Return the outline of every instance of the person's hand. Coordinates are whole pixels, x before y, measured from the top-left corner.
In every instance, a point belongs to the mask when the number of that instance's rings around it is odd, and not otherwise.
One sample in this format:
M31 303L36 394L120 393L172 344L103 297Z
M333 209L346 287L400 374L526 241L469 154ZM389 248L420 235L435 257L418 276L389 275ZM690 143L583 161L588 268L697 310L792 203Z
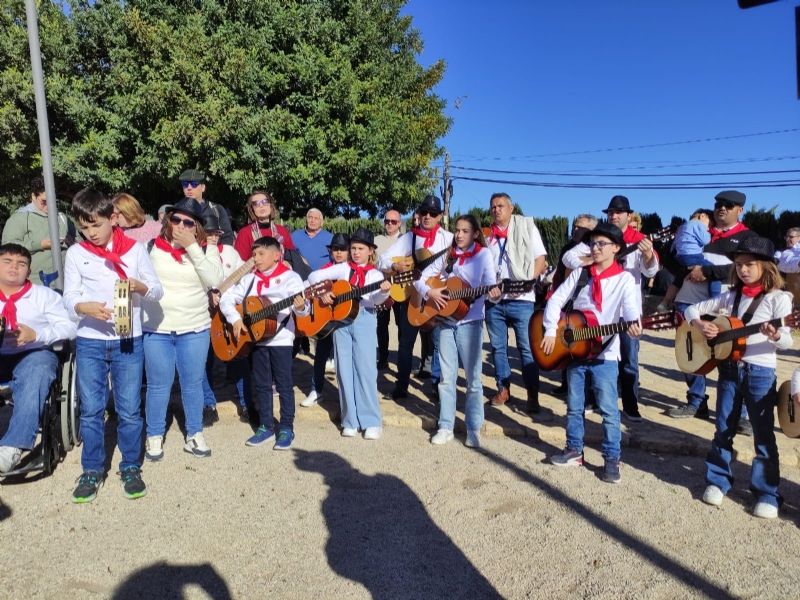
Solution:
M792 396L793 400L796 405L800 406L800 391Z
M52 247L50 238L49 237L44 239L43 239L40 244L43 249L49 249Z
M706 281L706 277L702 274L702 266L698 265L693 267L684 280L690 281L693 283L701 283Z
M6 338L13 341L16 347L21 347L29 343L35 342L37 337L36 331L26 325L20 323L18 324L19 330L10 330L6 332Z
M427 297L428 299L433 301L437 308L437 309L441 310L446 306L449 299L449 295L446 288L431 288L428 290Z
M109 321L113 318L114 312L111 308L106 308L106 302L85 302L83 303L78 303L75 307L75 311L77 314L81 314L103 321Z
M392 286L391 282L387 280L385 280L381 283L380 288L380 290L385 293L390 291Z
M491 289L488 294L489 298L493 301L497 301L502 295L501 291L499 286Z
M187 248L196 242L195 234L189 230L181 228L174 228L172 234L173 241L180 248L186 249Z
M637 243L637 247L642 253L648 263L652 259L653 253L653 244L651 240L645 237Z
M637 322L630 325L627 332L631 338L637 339L641 337L643 333L643 330L639 322Z
M774 326L768 323L763 323L760 328L760 333L765 336L769 338L771 341L775 342L779 341L781 335Z
M217 307L219 304L219 302L221 295L218 291L212 291L210 294L210 300L212 307Z
M235 340L238 341L242 333L246 331L245 325L241 319L239 319L233 324L232 328L232 332Z
M329 306L334 303L335 295L331 292L327 292L319 297L319 301L322 306Z
M131 294L136 293L143 296L148 292L149 288L146 284L138 280L133 278L128 279Z
M302 294L300 294L294 297L293 305L296 311L303 311L305 308L305 300Z
M702 334L704 338L708 339L712 339L718 335L719 331L718 327L712 322L700 319L694 319L690 324Z
M555 346L555 340L556 342L555 336L547 336L543 338L540 347L543 351L545 355L549 356L552 352Z
M396 262L392 264L392 270L399 273L407 272L413 268L413 260L409 257Z

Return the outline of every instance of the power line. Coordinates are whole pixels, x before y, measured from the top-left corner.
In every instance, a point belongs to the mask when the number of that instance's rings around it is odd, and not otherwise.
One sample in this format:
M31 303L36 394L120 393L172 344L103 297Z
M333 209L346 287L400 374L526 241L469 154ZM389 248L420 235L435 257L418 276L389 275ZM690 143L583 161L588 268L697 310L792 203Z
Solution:
M639 166L625 167L609 167L593 169L572 169L564 172L572 173L577 172L595 172L674 168L701 167L716 165L722 165L761 162L793 160L800 159L800 155L738 159L734 158L715 160L699 160L688 162L682 162L687 159L652 161L561 161L557 160L537 161L527 161L549 164L575 164L586 165L609 164L634 164ZM458 162L474 162L472 161L454 161ZM677 164L663 164L665 163L679 163Z
M511 185L558 188L585 189L640 190L690 190L732 188L765 188L800 187L800 179L759 182L755 181L731 182L709 182L678 184L606 184L547 182L504 180L481 178L477 178L460 176L451 180L461 180Z
M783 170L761 171L739 172L715 173L670 173L648 174L609 174L566 172L538 171L523 171L505 170L487 169L452 166L452 168L464 171L506 174L549 176L584 177L627 178L647 178L670 177L709 177L728 176L751 175L766 175L796 173L800 173L800 170Z

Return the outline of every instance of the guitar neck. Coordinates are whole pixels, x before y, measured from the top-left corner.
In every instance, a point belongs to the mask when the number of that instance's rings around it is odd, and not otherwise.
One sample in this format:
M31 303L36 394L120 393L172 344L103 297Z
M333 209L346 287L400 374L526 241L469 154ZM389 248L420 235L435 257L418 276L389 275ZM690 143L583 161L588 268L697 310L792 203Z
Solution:
M484 295L496 287L500 287L501 293L505 293L503 284L495 284L493 285L489 285L472 288L462 288L464 289L450 291L448 295L449 300L452 300L468 298L472 298Z
M708 342L713 345L732 341L740 338L744 338L754 334L758 333L764 322L745 326L741 328L737 328L722 332ZM784 320L783 318L778 318L765 322L777 328L783 326Z
M251 271L254 265L254 259L250 258L247 262L231 274L216 290L221 294L223 294L240 281L245 275Z
M416 268L420 271L422 271L429 266L439 258L445 254L450 250L450 246L444 249L417 263L415 268Z
M574 330L574 340L579 341L613 335L620 333L626 332L631 325L639 322L638 321L624 321L611 324L594 326L595 327L579 328Z
M350 300L359 299L364 295L371 293L378 289L384 281L380 281L358 288L354 288L347 292L336 297L336 304ZM386 279L392 280L395 278L391 277Z
M288 297L278 302L265 307L249 314L251 324L259 322L275 315L286 308L291 306L294 302L295 298L304 296L304 292L302 292Z

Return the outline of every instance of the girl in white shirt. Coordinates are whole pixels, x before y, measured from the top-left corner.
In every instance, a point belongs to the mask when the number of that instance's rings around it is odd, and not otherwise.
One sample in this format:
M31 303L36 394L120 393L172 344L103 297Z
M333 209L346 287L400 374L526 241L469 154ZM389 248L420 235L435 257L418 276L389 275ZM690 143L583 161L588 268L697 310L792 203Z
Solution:
M704 502L718 507L733 484L731 466L733 440L739 423L742 402L746 405L752 427L756 455L751 468L750 488L756 498L754 516L762 518L776 518L782 498L778 492L780 477L778 452L774 431L774 410L777 401L775 368L777 349L788 349L793 344L789 327L773 327L768 321L788 316L792 310L792 295L780 290L784 282L775 264L773 243L766 239L754 236L745 238L731 257L735 267L731 275L731 289L717 297L686 308L685 318L709 340L720 332L716 325L699 317L704 314L725 312L741 319L750 311L752 325L762 323L758 333L747 337L745 354L739 362L727 361L720 363L717 390L717 409L716 432L706 459L708 485L703 496Z
M339 328L333 331L336 369L341 409L342 437L355 437L360 430L364 430L364 439L373 440L379 439L382 434L382 415L377 394L377 325L375 306L384 302L388 297L391 284L375 266L375 247L373 233L361 227L350 238L350 261L312 272L307 281L314 284L324 280L348 280L355 289L374 283L382 282L378 290L361 297L358 317L348 326ZM333 299L329 294L322 298L329 303Z
M466 446L478 448L481 444L480 430L484 420L481 373L484 312L484 297L480 296L475 299L464 318L458 321L448 317L438 325L439 342L438 347L442 378L439 384L440 410L438 431L430 441L438 446L453 439L456 408L456 386L459 358L463 364L467 386L465 413L467 432ZM496 284L497 279L492 252L488 249L484 235L476 218L472 215L463 215L456 221L453 245L450 252L424 270L415 287L425 300L432 300L440 310L448 303L445 288L432 288L426 283L429 278L438 276L445 280L457 276L472 288ZM489 295L496 301L501 296L499 288L493 288Z

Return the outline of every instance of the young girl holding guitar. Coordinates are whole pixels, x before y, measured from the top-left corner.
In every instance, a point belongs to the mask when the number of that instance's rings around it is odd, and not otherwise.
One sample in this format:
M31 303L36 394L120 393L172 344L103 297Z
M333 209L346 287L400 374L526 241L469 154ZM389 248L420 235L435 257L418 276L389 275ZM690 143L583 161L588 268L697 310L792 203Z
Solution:
M762 518L776 518L782 499L778 491L780 477L778 452L774 431L774 409L776 405L776 350L791 348L792 339L789 327L777 327L765 322L789 316L792 311L792 295L780 290L784 283L774 261L774 246L769 240L755 236L744 239L730 258L734 261L735 268L731 275L731 289L717 297L688 307L685 313L685 319L707 339L715 338L720 331L716 325L699 317L704 314L719 313L723 310L745 323L762 324L758 333L747 337L744 355L739 361L723 361L719 365L716 432L706 459L708 485L702 499L708 504L718 506L734 483L731 469L732 447L744 401L751 421L756 455L751 470L750 488L756 497L754 516Z

